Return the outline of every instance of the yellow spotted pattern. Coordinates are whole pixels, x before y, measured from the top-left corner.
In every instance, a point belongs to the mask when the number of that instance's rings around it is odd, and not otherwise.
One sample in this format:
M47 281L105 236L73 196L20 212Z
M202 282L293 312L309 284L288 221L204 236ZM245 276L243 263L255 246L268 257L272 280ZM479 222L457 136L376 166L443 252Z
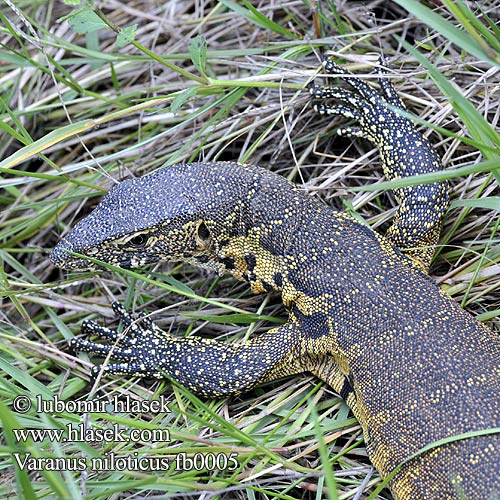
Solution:
M103 357L110 355L115 362L101 367L104 373L129 376L172 377L191 390L210 398L240 393L266 381L306 371L314 373L344 397L361 423L370 460L384 478L426 445L461 434L500 427L500 337L467 314L426 275L448 201L444 182L401 189L396 193L400 204L394 223L384 237L347 215L330 209L275 174L255 166L220 162L204 162L171 166L139 179L126 180L114 187L91 214L77 224L52 252L52 262L66 269L92 268L90 261L70 255L69 250L124 267L134 267L167 260L186 261L248 282L253 292L279 291L289 314L288 322L244 343L229 344L194 336L181 339L163 331L146 317L135 319L118 304L112 305L126 327L124 335L87 320L81 329L85 335L107 338L108 345L84 339L73 339L74 348ZM358 126L340 129L340 133L367 138L379 146L386 176L391 179L438 170L441 163L429 145L407 119L386 105L403 107L393 89L384 79L380 79L381 95L352 76L348 79L355 92L335 88L312 86L311 93L315 99L332 98L341 104L316 104L318 112L338 114L357 120ZM500 437L499 433L461 439L432 449L405 464L389 484L396 500L498 499L500 494ZM324 70L335 75L345 72L327 59Z

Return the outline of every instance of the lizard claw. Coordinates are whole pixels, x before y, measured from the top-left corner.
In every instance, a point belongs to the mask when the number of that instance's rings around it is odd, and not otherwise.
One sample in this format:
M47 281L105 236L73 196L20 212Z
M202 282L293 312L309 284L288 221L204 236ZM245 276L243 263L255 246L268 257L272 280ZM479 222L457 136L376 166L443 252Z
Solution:
M116 315L122 322L125 328L121 333L98 324L89 320L84 321L82 327L82 333L86 335L95 335L111 342L108 344L102 344L77 337L70 341L70 346L73 350L90 353L104 358L108 356L121 362L115 364L97 365L92 368L92 376L96 376L100 373L106 373L118 375L126 374L144 377L153 377L160 378L164 377L164 370L163 366L172 353L172 347L178 340L162 330L142 313L136 318L131 314L118 302L113 302L112 307Z

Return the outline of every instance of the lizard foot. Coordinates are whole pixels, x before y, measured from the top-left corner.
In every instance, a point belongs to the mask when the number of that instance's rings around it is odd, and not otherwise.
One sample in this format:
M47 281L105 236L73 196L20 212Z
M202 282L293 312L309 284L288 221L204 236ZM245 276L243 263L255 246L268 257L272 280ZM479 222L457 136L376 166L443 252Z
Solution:
M379 77L380 93L347 70L340 66L330 58L326 58L323 62L325 72L334 75L338 75L345 79L356 92L340 88L313 84L309 86L309 92L314 100L331 99L337 99L340 103L333 105L314 102L314 108L318 113L338 115L355 120L359 125L354 127L346 126L339 128L337 132L340 135L365 138L380 146L386 144L393 134L395 129L400 130L407 128L413 132L413 126L408 119L390 107L395 107L405 111L404 106L389 80L385 77L387 70L381 66L381 71L384 76Z
M111 344L101 344L79 338L72 339L70 344L73 349L104 357L109 357L121 362L111 364L97 365L92 368L92 374L95 378L99 373L121 375L125 374L143 377L165 378L164 364L166 357L172 354L172 343L176 342L175 338L158 327L148 318L142 314L135 318L118 302L114 302L112 306L113 310L123 323L125 329L121 334L115 331L88 320L84 321L82 325L82 333L88 336L93 335L109 340Z

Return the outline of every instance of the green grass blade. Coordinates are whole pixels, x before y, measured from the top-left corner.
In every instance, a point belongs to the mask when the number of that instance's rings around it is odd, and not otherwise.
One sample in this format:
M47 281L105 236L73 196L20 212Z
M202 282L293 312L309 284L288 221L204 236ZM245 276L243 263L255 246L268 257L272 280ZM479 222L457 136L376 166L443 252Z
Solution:
M245 5L246 9L239 5L228 0L220 0L221 3L231 10L245 17L250 21L263 28L274 32L291 39L296 40L300 38L297 35L265 16L247 0L242 0L242 3Z
M465 31L458 28L438 14L417 0L396 0L396 2L415 16L458 46L481 60L489 62L494 65L500 65L500 53L494 51L488 52L484 49L483 45L473 38Z

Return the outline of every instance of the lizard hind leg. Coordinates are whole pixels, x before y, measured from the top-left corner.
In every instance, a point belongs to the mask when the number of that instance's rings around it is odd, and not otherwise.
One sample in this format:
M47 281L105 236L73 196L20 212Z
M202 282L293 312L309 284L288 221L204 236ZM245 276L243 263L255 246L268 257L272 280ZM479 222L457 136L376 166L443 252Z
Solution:
M341 135L360 137L367 139L378 147L385 176L390 180L398 180L404 178L442 170L441 161L428 142L416 129L410 120L399 111L404 111L404 106L390 82L385 76L386 71L382 70L383 75L379 77L380 93L329 58L323 62L325 72L344 78L357 94L341 89L311 85L309 89L313 99L324 99L333 98L341 101L341 105L315 104L315 109L322 114L336 114L357 120L357 126L340 128L337 132ZM414 266L427 273L440 234L442 219L448 207L447 182L436 182L429 184L403 187L393 190L399 206L392 224L385 235L391 244L403 252Z

